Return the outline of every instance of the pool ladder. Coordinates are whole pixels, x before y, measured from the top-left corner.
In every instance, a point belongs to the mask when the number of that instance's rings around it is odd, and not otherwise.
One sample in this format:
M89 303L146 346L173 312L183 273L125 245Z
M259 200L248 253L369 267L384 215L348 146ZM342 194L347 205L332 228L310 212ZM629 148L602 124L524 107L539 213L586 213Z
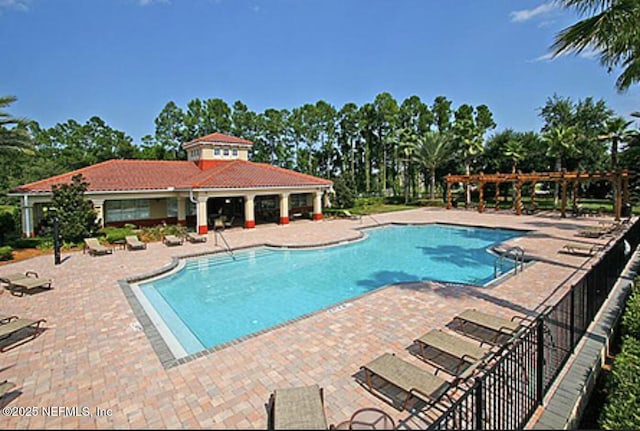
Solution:
M504 273L504 262L505 258L512 259L515 263L515 269L514 273L517 274L518 273L518 269L520 266L520 272L522 272L524 268L524 255L525 253L523 248L519 246L512 246L507 249L502 253L500 254L499 258L494 261L494 278L496 278Z
M214 235L216 239L216 245L218 245L217 240L217 235L219 235L224 245L224 250L231 256L233 260L235 260L235 256L232 249L231 248L226 239L223 235L219 230L214 230Z

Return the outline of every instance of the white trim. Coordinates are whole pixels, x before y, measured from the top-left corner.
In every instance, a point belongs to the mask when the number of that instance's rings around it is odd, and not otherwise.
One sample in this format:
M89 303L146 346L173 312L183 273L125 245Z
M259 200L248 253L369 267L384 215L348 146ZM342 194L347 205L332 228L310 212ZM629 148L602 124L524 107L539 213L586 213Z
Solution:
M85 192L85 196L100 195L135 194L149 194L164 193L168 196L174 196L180 192L244 192L248 191L255 192L262 192L272 190L284 190L288 189L297 190L310 190L317 191L317 189L324 191L330 189L332 185L302 185L300 186L267 186L262 188L248 187L240 188L242 187L235 188L231 187L225 188L176 188L171 191L167 189L146 189L124 190L98 191L89 191ZM52 192L29 192L25 193L8 193L7 196L21 197L24 196L36 197L40 196L42 197L51 196Z

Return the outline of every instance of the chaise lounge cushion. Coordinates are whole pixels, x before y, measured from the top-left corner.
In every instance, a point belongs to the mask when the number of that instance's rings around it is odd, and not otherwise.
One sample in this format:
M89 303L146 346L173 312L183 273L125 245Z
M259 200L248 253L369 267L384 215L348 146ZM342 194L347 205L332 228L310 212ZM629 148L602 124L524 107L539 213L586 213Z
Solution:
M126 245L129 250L137 250L146 249L147 247L146 243L140 241L136 235L130 235L125 237L125 239Z
M270 423L273 428L277 430L293 429L298 430L327 429L327 424L322 395L322 391L317 384L312 386L278 389L274 391L270 401Z
M449 324L452 329L465 335L495 345L501 345L507 343L523 324L514 320L519 319L521 322L527 319L523 317L515 316L510 320L493 315L478 311L474 309L468 309L455 317L453 321Z
M448 390L452 386L449 382L395 356L389 353L385 353L367 364L361 367L365 372L367 386L372 390L373 388L371 378L375 375L406 392L407 396L402 407L406 408L409 400L412 396L416 396L430 404L437 402Z
M31 270L23 274L16 273L5 276L0 276L0 282L7 284L8 289L15 295L22 296L26 292L33 289L43 288L44 289L51 289L52 280L50 279L39 278L37 274Z
M477 345L458 336L439 330L431 330L414 341L419 346L421 356L428 362L456 376L467 367L475 362L479 361L488 354L488 350Z

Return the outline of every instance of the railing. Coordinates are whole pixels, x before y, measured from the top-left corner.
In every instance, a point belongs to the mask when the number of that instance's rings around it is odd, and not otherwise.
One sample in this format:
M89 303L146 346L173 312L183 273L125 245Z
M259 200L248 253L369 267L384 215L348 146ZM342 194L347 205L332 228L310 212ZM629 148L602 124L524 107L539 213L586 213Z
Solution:
M503 252L500 255L494 262L494 278L496 278L500 275L504 273L504 258L511 259L515 262L514 273L517 274L518 273L518 269L520 266L520 271L524 271L524 255L525 253L523 248L519 246L512 246L507 249Z
M223 242L224 246L224 250L235 260L235 256L232 249L223 235L219 230L214 230L214 234L216 237L216 246L217 244L217 236L219 235Z
M476 377L472 387L465 392L438 418L432 423L429 429L523 429L542 401L607 297L632 254L640 242L640 221L636 221L623 236L614 242L591 268L553 307L537 316L534 323L524 327L511 344L505 347L491 364Z

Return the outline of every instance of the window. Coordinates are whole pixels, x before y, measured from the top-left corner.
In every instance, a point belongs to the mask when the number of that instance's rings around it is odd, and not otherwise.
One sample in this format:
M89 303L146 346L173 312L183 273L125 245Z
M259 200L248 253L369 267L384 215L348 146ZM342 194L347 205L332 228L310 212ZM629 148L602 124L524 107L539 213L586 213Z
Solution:
M166 200L167 206L167 211L166 209L167 217L177 217L178 215L178 203L177 198L169 198Z
M105 210L105 222L130 221L128 220L146 219L150 219L150 207L149 200L145 199L139 200L122 200L106 201L104 206Z
M308 199L307 201L308 194L293 194L289 196L290 203L290 207L293 208L298 208L308 206Z
M232 155L235 157L239 156L238 155L238 151L237 149L233 149L232 151Z
M186 214L187 216L191 216L196 215L196 210L197 210L196 206L197 205L189 200L187 200L186 210Z
M224 150L224 156L229 156L229 150L230 149L226 148Z
M215 148L214 151L214 155L219 156L220 154L220 148Z

